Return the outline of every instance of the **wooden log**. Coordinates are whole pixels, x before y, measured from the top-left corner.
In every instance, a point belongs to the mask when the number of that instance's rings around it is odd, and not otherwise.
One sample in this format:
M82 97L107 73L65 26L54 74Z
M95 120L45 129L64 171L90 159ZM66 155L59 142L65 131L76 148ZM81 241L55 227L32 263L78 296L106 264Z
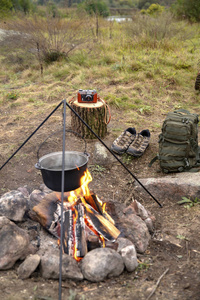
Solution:
M71 103L71 106L77 113L88 125L98 136L102 138L106 136L107 130L107 108L104 102L98 100L97 103L80 103L76 100ZM95 139L96 138L94 134L90 131L78 117L71 111L71 124L72 130L78 133L84 137L85 138L91 139Z

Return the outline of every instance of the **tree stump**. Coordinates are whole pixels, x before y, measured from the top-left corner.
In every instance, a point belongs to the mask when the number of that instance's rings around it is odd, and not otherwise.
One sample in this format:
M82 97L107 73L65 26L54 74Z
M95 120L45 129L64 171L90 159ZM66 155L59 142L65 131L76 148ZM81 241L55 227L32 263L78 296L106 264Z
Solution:
M88 125L98 136L102 138L106 136L107 130L107 108L105 103L99 100L95 103L80 103L76 100L71 103L71 106L77 113ZM75 114L71 110L71 124L72 130L80 134L81 135L85 138L92 139L96 138L95 136Z

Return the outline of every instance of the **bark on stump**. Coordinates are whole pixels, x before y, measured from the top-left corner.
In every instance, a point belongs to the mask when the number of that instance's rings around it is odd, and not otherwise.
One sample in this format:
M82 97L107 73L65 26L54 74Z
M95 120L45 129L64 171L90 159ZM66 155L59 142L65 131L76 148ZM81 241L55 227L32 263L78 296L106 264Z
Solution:
M107 122L106 124L107 109L104 103L100 101L97 101L97 103L79 103L76 99L71 105L71 106L78 114L88 125L98 136L102 138L106 136L107 130ZM82 135L84 138L93 139L95 138L95 136L84 124L71 110L71 126L74 131Z

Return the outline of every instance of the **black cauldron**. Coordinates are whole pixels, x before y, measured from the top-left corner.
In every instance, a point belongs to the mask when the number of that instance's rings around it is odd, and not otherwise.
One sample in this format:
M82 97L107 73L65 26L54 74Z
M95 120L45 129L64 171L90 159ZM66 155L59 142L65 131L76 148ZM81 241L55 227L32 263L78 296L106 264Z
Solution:
M88 154L74 151L65 151L65 155L64 178L64 192L75 190L81 186L81 178L84 174L87 168L88 158ZM35 165L36 168L40 170L43 178L44 183L50 190L61 192L62 178L62 152L53 152L42 156L39 160Z

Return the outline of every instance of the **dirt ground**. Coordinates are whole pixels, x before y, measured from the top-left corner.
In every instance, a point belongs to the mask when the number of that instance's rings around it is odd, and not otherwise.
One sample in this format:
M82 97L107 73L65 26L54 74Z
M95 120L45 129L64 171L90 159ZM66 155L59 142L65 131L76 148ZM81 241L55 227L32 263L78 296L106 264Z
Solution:
M196 300L200 299L200 242L199 237L200 221L199 217L200 207L197 206L187 209L177 204L178 200L158 199L163 205L163 209L147 194L142 198L137 199L156 217L155 230L147 250L143 255L137 255L140 263L136 271L132 273L125 272L119 277L105 280L99 283L84 282L62 281L62 299L99 299L104 300L113 299L145 300L150 299L169 300ZM0 195L10 190L26 185L30 190L37 189L43 181L40 172L33 167L37 161L37 151L39 146L46 137L60 128L53 118L53 122L47 122L16 154L0 171ZM90 155L88 166L93 178L90 187L101 198L105 201L113 200L119 203L124 202L128 205L134 195L133 184L134 178L111 156L105 165L97 165L93 157L95 140L89 140L87 144L87 150ZM34 274L31 279L23 280L17 278L18 262L13 269L0 272L0 298L5 300L18 299L40 299L49 300L58 299L59 287L59 281L45 280ZM1 106L0 141L0 166L4 163L38 126L49 113L34 115L34 120L24 119L14 122L15 108ZM152 132L150 126L151 135L150 146L139 160L131 157L121 157L125 164L137 178L157 177L164 176L160 171L157 162L150 170L147 165L157 151L159 130ZM112 130L116 127L126 129L125 121L118 110L112 109L112 119L108 127L108 134L103 140L109 147L119 133ZM50 151L61 151L62 133L58 133L49 139L41 148L39 156ZM84 142L69 134L66 140L66 148L72 150L79 150L84 149ZM148 116L146 122L136 130L148 129ZM70 128L70 114L67 112L67 128ZM58 117L58 124L62 119Z

